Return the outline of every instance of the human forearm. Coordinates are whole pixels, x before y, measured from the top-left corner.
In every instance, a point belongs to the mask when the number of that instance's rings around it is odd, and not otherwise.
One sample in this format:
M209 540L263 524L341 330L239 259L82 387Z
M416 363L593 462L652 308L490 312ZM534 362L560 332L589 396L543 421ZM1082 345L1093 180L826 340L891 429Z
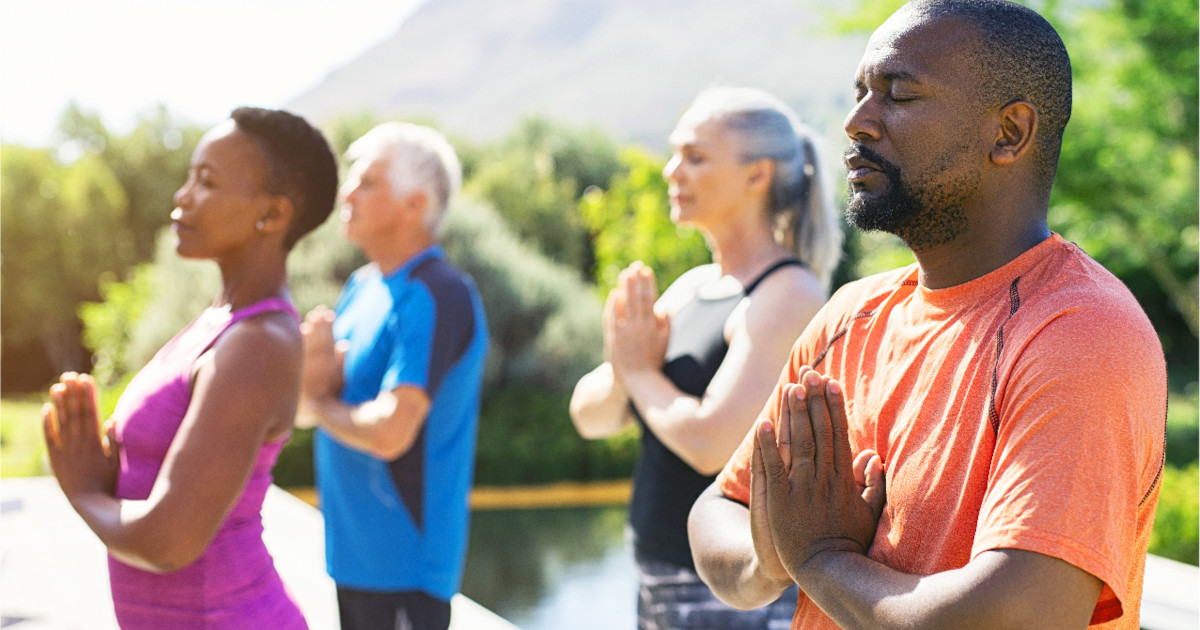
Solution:
M756 553L750 533L750 517L747 507L727 498L713 485L701 495L693 507L689 517L688 527L694 560L698 574L721 600L732 606L743 609L759 608L775 600L793 582L785 576L774 577L765 573Z
M608 437L617 433L630 423L629 399L624 389L615 380L611 364L603 363L580 379L576 385L570 401L569 412L573 423L580 435L586 439L596 439Z
M207 536L197 537L189 536L186 528L161 521L162 513L154 514L148 501L121 500L99 492L87 492L70 497L72 506L105 547L109 553L124 563L150 572L165 573L177 570L189 564L199 557L211 539L211 531Z
M377 418L373 421L364 414L356 414L357 408L336 399L327 398L307 403L306 412L329 434L343 444L375 456L379 456L376 445L378 441L379 425Z
M728 443L718 438L719 428L709 422L715 419L702 399L682 393L662 372L649 370L628 374L623 383L630 398L646 424L658 439L690 466L702 474L710 475L715 474L723 468L737 442Z
M398 458L410 449L423 423L429 407L429 400L418 388L402 387L396 390L383 392L375 399L358 405L347 404L339 399L328 397L305 401L304 413L316 419L320 426L336 439L350 447L387 461Z
M793 574L806 595L842 627L880 629L925 628L1017 629L1030 627L1047 628L1086 628L1100 588L1099 580L1060 560L1032 552L1016 550L993 550L979 555L964 567L927 576L904 574L858 553L843 551L827 551L814 556Z

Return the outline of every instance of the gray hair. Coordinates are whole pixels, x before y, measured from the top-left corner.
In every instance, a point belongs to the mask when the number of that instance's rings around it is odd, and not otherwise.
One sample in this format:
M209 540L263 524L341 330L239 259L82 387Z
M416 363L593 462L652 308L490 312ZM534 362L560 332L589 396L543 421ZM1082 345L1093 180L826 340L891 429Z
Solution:
M713 87L702 92L684 115L684 119L720 121L739 136L743 163L764 159L773 161L774 171L768 198L768 211L774 222L776 242L794 251L797 257L809 267L827 288L841 255L842 235L838 215L832 202L819 156L819 140L814 130L800 123L793 110L777 98L762 90L736 87Z
M425 227L435 236L441 234L449 200L462 186L461 165L453 148L441 133L429 127L410 123L392 121L376 126L350 145L345 155L350 160L382 158L388 160L388 177L393 197L397 198L416 191L424 192L430 202L425 215Z

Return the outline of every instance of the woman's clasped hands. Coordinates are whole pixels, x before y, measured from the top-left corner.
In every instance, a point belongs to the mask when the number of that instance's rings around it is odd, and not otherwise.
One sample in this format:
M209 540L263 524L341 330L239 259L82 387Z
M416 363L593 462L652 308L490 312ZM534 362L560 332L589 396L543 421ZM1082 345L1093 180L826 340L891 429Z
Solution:
M615 377L620 382L639 372L648 371L659 372L662 367L669 334L669 324L667 316L656 309L658 294L654 272L638 260L620 273L616 287L609 293L603 316L605 358L612 366Z
M89 374L63 373L59 382L50 388L51 401L42 407L43 427L50 466L65 495L72 500L91 491L113 497L120 464L119 445L117 441L115 427L111 422L101 425L97 407L97 390L93 378Z

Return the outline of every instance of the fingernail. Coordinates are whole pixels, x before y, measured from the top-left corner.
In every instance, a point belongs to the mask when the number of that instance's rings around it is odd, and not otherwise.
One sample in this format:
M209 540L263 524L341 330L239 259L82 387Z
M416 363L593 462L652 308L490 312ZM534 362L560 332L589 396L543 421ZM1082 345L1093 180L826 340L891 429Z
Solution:
M766 435L773 435L774 429L772 422L768 420L763 420L760 425L760 430Z
M804 379L805 385L812 386L816 386L820 384L820 375L813 371L806 374Z
M839 383L835 380L830 380L828 387L829 392L834 395L841 395L842 391Z

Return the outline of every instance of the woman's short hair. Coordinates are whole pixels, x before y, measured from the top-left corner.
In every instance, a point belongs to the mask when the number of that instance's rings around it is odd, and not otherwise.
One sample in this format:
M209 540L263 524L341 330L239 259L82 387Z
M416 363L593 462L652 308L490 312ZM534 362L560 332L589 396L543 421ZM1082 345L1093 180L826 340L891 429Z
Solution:
M284 238L284 246L288 251L305 235L323 223L331 213L336 200L338 185L338 171L335 157L322 133L301 117L285 111L250 107L239 107L231 112L230 117L239 129L255 140L262 150L268 166L267 190L272 194L286 196L291 202L295 212Z

